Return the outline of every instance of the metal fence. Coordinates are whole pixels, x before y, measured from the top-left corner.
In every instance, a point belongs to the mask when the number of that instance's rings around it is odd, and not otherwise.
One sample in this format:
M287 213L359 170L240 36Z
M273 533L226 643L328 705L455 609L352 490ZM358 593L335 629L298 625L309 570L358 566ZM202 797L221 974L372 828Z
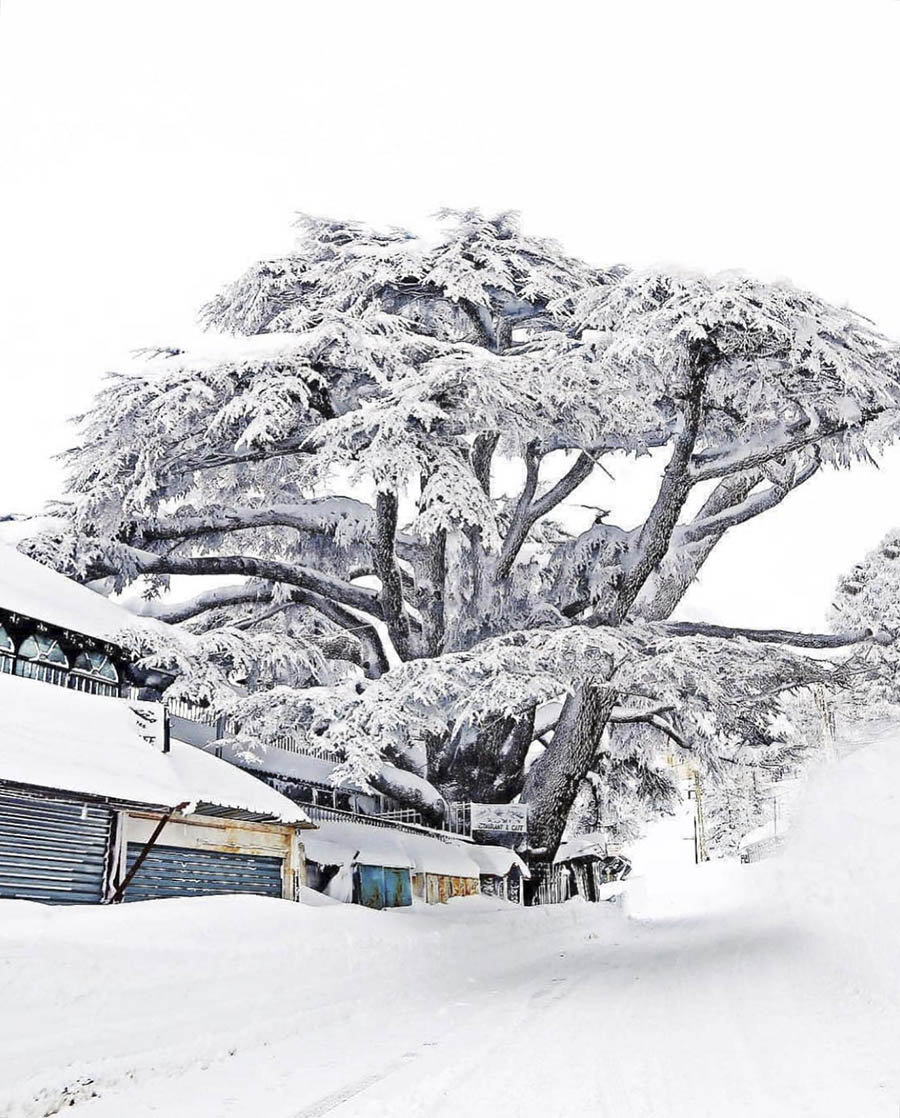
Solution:
M182 698L168 698L164 696L162 701L170 715L203 725L215 726L219 735L237 735L240 731L240 726L232 717L217 715L213 709ZM269 739L266 744L290 753L308 756L336 764L343 759L337 751L313 743L303 736L286 734Z
M409 822L400 821L380 815L368 815L320 805L303 803L303 809L313 822L330 821L352 822L402 831L413 834L428 834L446 841L454 840L471 841L467 836L458 834L452 831ZM391 815L398 813L387 813Z

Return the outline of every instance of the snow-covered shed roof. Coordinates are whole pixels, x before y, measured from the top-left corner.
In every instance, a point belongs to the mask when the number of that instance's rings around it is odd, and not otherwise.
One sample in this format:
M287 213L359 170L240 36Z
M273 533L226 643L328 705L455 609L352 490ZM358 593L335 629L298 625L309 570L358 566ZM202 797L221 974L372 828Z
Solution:
M43 622L105 641L116 642L124 629L147 623L121 606L67 577L39 563L6 544L0 542L0 608L19 613Z
M480 872L478 863L470 856L470 848L460 843L444 841L426 834L421 835L363 823L339 821L321 821L312 835L304 835L303 841L307 858L325 865L346 865L353 861L368 865L379 865L392 868L408 868L418 872L449 876L478 877Z
M607 838L603 832L593 832L575 836L560 843L554 862L562 862L573 858L594 856L603 858L606 854Z
M169 754L162 751L163 710L160 704L102 697L0 673L0 779L70 793L102 797L167 808L186 802L193 808L199 802L270 817L286 823L309 822L301 807L254 777L184 743L173 740Z
M467 846L453 842L447 842L425 835L417 835L403 832L402 841L404 846L414 859L417 872L472 878L477 878L480 873L479 866L469 855Z
M0 673L0 779L64 791L171 807L186 799L178 775L162 750L162 711L158 704L138 703L93 695Z
M525 878L530 877L530 872L526 864L514 850L503 846L472 844L465 847L466 854L477 863L481 874L497 876L506 876L513 867L517 867Z
M308 823L309 819L302 807L261 780L201 749L172 738L168 757L187 798L194 804L205 803L228 809L266 816L284 823Z
M302 836L307 858L325 865L343 865L355 861L362 864L398 868L415 869L414 861L401 842L406 836L397 831L388 828L340 821L320 821L315 832Z
M222 756L231 761L264 772L319 783L329 783L333 772L338 766L337 762L273 745L260 743L258 750L252 760L248 760L245 745L227 741L220 744ZM421 796L426 800L434 796L434 789L427 781L415 774L386 763L381 766L384 774L394 786L404 788Z

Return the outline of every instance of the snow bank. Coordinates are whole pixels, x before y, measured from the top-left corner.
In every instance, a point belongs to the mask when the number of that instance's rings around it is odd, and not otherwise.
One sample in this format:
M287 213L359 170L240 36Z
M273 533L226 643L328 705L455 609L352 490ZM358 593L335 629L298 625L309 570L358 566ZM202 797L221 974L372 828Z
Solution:
M0 1117L38 1118L71 1101L110 1100L102 1114L130 1114L133 1107L116 1099L117 1091L139 1091L176 1080L183 1072L213 1066L206 1089L213 1089L230 1062L276 1043L289 1043L282 1070L309 1067L302 1077L313 1100L323 1092L330 1066L362 1067L383 1036L415 1014L415 1030L434 1016L435 1005L463 1006L472 989L486 988L508 961L510 939L520 941L516 965L553 957L562 944L620 925L611 906L565 905L552 910L529 910L477 896L448 905L377 911L335 903L305 890L303 904L246 896L160 900L106 908L76 906L65 909L15 901L0 901L0 963L4 977L4 1010L0 1015ZM224 1113L206 1108L199 1094L159 1113ZM363 1049L346 1051L348 1024L367 1037ZM283 1113L283 1097L252 1113ZM302 1099L291 1097L290 1113L299 1113Z
M776 863L783 902L791 906L797 920L814 927L837 947L849 968L889 998L900 999L900 766L900 728L895 723L854 728L852 743L838 740L838 746L857 750L841 761L823 770L810 782L804 799L796 810L784 856Z

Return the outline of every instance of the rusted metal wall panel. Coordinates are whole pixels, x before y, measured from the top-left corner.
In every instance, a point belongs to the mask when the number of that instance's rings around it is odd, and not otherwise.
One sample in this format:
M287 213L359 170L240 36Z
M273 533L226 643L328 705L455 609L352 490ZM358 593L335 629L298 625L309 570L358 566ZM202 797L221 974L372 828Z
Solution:
M243 893L277 897L282 897L282 880L283 858L164 846L153 846L126 890L124 898L126 902L165 897L178 897ZM142 844L128 843L126 868L130 869L142 848Z
M109 808L84 803L0 792L0 897L24 899L54 903L99 903L102 897L113 815Z

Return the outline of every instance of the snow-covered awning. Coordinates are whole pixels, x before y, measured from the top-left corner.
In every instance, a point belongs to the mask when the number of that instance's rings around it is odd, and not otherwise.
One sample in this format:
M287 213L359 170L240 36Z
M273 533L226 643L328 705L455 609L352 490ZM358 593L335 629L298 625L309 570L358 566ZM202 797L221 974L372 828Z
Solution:
M275 821L294 824L309 822L308 817L300 806L261 780L201 749L173 738L170 742L169 760L185 793L184 797L194 804L206 803L220 808L264 816Z
M64 629L68 629L103 641L116 642L124 629L139 627L147 622L119 605L69 578L35 561L8 545L0 543L0 607Z
M174 740L169 753L162 752L163 708L158 704L97 696L0 673L0 780L80 795L93 796L170 809L186 801L192 810L202 802L287 823L309 822L301 807L254 777L213 756Z
M531 876L526 864L514 850L502 846L473 844L465 847L466 854L474 860L479 867L481 874L497 876L506 876L514 866L518 868L522 875L527 878Z
M403 833L401 837L404 846L413 858L417 872L457 877L477 878L480 873L478 864L469 856L468 847L458 843L445 841L425 835L418 835Z

